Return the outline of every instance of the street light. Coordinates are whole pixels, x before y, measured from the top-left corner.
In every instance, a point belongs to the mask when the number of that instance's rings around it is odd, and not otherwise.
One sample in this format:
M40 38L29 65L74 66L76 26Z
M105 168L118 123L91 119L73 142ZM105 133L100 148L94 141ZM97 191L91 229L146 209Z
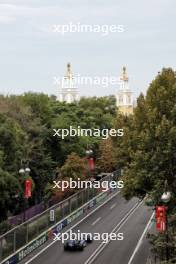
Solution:
M161 199L164 203L168 203L170 201L171 197L171 192L164 192L161 197Z
M94 162L92 157L93 153L93 150L92 149L88 149L87 147L86 153L88 164L88 171L89 177L94 175L92 175L92 171L91 167L95 165L93 165Z
M164 185L164 192L161 197L161 199L164 203L168 203L170 201L171 197L171 193L172 192L168 191L168 184L167 180L165 180Z
M19 174L23 175L24 173L25 175L25 171L22 167L19 171Z
M91 149L87 149L86 151L86 155L89 157L93 154L93 150Z
M167 192L168 184L166 179L164 186L165 184L165 190L161 197L161 201L162 199L163 203L167 204L170 200L171 198L171 193L172 192L168 191ZM168 231L168 222L167 211L166 214L166 261L169 261L169 251L168 244L169 240Z
M24 175L25 179L26 179L27 176L29 176L31 170L30 169L28 165L29 161L27 160L21 160L21 168L19 169L19 173L20 175ZM26 219L25 210L26 212L26 199L28 198L24 197L24 204L23 209L24 211L23 218L24 223Z
M29 167L25 168L26 175L27 174L31 173L29 172L31 171Z

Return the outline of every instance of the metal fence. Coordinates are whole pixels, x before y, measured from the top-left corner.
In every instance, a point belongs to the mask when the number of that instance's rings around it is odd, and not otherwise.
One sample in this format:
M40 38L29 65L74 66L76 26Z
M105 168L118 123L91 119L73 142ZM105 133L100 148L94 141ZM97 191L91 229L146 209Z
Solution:
M0 237L0 262L6 258L28 243L35 238L55 224L67 216L87 202L100 193L101 189L92 188L88 188L77 192L73 195L59 203L54 205L43 212L9 231ZM112 179L116 181L119 176L119 172L115 172L103 178L103 180L111 181ZM54 210L54 221L51 221L51 210Z
M7 222L14 227L24 222L24 218L25 218L25 222L26 221L41 213L47 209L44 203L45 202L41 202L40 204L35 205L24 211L19 214L12 217L9 217L7 221L5 222ZM55 204L59 202L58 200ZM51 206L54 204L50 205Z

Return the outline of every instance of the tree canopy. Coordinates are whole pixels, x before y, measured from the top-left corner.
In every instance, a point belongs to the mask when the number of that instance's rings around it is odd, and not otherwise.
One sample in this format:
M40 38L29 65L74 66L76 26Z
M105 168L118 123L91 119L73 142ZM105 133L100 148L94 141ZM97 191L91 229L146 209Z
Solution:
M20 177L18 172L21 166L21 160L28 160L32 178L35 186L32 197L29 200L29 206L38 203L43 200L47 188L57 176L58 168L62 167L65 177L71 177L74 171L74 177L80 177L80 171L81 161L85 156L86 148L91 147L94 151L95 159L98 152L98 147L101 139L90 137L68 137L63 140L59 138L53 137L53 128L67 128L77 126L84 128L111 128L113 121L116 117L116 112L115 99L113 96L105 97L81 98L80 102L69 104L63 103L56 101L55 97L50 97L44 94L31 93L27 93L19 96L0 96L0 188L1 196L0 207L0 211L5 212L0 216L0 220L6 219L8 213L14 214L19 213L22 208L21 203L23 202L24 182ZM72 172L70 172L70 165L72 165ZM68 163L70 159L73 164ZM72 154L74 152L76 156Z

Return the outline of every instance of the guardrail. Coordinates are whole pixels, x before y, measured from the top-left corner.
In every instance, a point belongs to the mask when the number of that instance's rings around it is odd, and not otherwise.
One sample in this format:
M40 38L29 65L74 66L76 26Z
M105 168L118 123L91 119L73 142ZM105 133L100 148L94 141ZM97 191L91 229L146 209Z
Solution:
M88 188L80 191L76 193L70 197L55 205L38 215L24 223L20 225L9 231L0 237L0 261L5 261L4 264L18 263L21 255L16 256L15 253L28 244L34 243L34 245L30 247L36 249L36 245L40 245L46 242L51 233L44 233L51 228L53 228L53 226L58 226L58 223L74 212L82 207L85 207L88 202L89 207L93 206L97 203L96 198L97 200L100 194L100 200L106 192L100 192L100 190L93 188ZM119 176L119 173L115 172L113 173L103 178L103 179L108 181L112 180L117 180ZM62 228L68 224L68 221L73 221L68 219L64 221L66 222L62 222L62 226L58 227ZM53 219L51 219L51 210L54 210L54 215ZM10 262L8 262L8 256L12 256L14 254ZM37 242L36 241L35 237L38 237ZM56 231L59 229L57 227Z

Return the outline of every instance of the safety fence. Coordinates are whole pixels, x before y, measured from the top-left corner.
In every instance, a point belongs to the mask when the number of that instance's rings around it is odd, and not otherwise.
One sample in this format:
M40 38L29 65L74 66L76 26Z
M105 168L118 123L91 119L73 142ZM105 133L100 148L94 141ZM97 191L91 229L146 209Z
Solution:
M100 195L100 200L104 193L101 189L91 188L86 188L76 193L68 198L49 208L42 213L34 217L9 231L0 237L0 261L6 260L9 256L18 251L26 245L33 241L37 237L44 232L54 226L63 219L70 215L81 207L88 202L91 201L89 207L93 207L97 201L91 199ZM119 179L118 178L121 172L117 171L104 177L103 180L110 181ZM43 244L48 237L47 237L46 233L44 236L40 238L36 245ZM67 224L73 220L75 219L67 220ZM35 247L36 240L33 246ZM62 229L64 225L62 222ZM18 263L12 261L11 263ZM4 263L8 263L10 262L2 262ZM18 255L18 260L20 257Z

